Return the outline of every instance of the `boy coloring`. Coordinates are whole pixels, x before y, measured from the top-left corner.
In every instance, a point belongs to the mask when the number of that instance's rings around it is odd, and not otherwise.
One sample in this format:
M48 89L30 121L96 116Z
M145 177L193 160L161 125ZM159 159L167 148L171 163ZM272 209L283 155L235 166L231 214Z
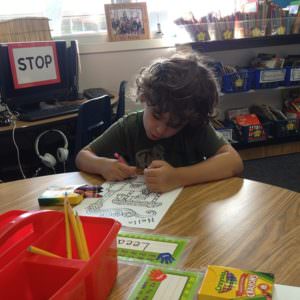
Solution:
M79 169L86 172L102 175L106 180L115 181L123 180L136 175L138 169L143 169L146 187L153 192L166 192L181 186L185 186L227 178L241 173L243 169L243 164L239 155L233 148L221 135L217 133L209 122L219 98L218 93L217 83L212 72L196 54L176 54L170 58L157 60L147 67L143 67L136 79L137 91L137 99L145 106L143 111L132 113L119 120L100 136L79 152L76 158L76 164Z

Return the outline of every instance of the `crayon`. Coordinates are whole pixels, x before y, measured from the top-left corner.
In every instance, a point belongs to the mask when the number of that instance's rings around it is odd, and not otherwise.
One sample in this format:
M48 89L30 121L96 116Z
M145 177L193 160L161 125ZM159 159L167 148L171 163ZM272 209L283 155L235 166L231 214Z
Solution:
M88 191L92 191L101 192L103 189L104 188L100 185L84 185L83 186L79 186L79 187L75 189L77 190Z
M121 163L127 164L127 163L123 157L118 153L116 153L118 152L114 153L114 157Z

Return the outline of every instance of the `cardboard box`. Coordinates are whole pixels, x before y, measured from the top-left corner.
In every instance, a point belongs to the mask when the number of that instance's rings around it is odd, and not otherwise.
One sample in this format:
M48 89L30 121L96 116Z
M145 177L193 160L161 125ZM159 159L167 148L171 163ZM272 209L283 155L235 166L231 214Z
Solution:
M264 128L258 118L255 114L248 114L244 115L239 115L234 118L234 122L239 133L241 142L250 143L248 142L262 141L266 140L267 136L266 132L265 132Z

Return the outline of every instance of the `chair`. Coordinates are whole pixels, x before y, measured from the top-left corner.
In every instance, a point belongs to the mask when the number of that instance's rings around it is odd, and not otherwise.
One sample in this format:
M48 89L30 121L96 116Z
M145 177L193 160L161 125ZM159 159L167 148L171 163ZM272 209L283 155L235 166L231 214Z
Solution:
M119 119L124 116L125 112L125 91L127 83L128 82L124 80L122 81L121 82L119 88L119 93L118 104L116 112L113 116L112 121L113 123L117 121Z
M95 138L103 133L112 123L112 110L111 106L110 97L106 95L89 100L82 104L79 109L78 114L76 134L75 147L75 155L85 146Z

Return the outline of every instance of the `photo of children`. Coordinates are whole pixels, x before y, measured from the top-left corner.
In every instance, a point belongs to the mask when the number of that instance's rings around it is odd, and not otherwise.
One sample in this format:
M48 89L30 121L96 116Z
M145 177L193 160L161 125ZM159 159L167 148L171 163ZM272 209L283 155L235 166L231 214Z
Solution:
M111 21L112 31L114 35L128 35L132 34L136 35L140 34L144 34L144 29L142 21L141 23L142 17L142 13L141 9L129 9L121 10L123 9L118 9L116 10L111 10Z
M145 39L149 38L149 28L147 11L146 7L146 3L140 3L113 4L109 4L105 5L106 19L107 23L108 35L110 41L133 40L141 39Z

